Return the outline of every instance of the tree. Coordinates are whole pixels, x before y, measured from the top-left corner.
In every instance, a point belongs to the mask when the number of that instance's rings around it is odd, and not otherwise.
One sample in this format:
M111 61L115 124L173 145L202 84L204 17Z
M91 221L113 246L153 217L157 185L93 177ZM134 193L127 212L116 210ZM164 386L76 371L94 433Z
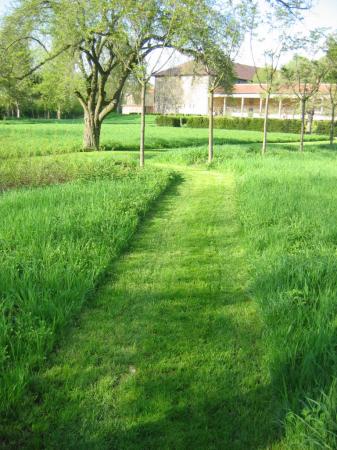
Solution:
M263 142L261 150L263 156L267 150L268 127L270 100L271 96L277 89L280 85L279 67L281 58L288 49L288 42L289 28L294 25L298 18L293 12L292 8L285 8L277 3L271 2L271 7L260 12L256 4L253 8L250 21L250 48L252 57L256 71L255 77L264 93L265 101ZM259 68L255 61L254 49L256 40L263 44L264 50L263 54L264 60L263 67Z
M308 101L315 96L319 89L324 70L323 65L317 60L311 60L301 56L295 55L292 61L282 68L282 73L288 88L290 88L295 95L300 100L301 108L301 123L300 146L300 151L303 151L304 147L305 121Z
M146 29L151 30L156 7L156 3L151 0L144 0L142 4L143 10L141 14L131 11L129 15L129 27L134 37L134 46L136 50L136 58L129 68L133 77L137 80L140 86L141 119L140 136L140 156L139 161L142 168L145 163L145 144L146 112L146 99L147 89L151 78L155 72L160 71L172 56L176 49L183 49L185 40L180 37L185 34L180 32L184 26L185 5L178 0L171 0L167 1L166 6L169 12L163 20L164 25L166 32L165 38L157 45L157 55L153 51L150 59L144 53L142 47L142 35ZM173 47L173 51L166 57L164 57L164 50L168 47Z
M75 72L73 60L69 56L69 55L65 53L58 58L44 65L39 72L40 79L36 86L35 90L39 95L47 111L52 111L56 112L57 119L61 119L63 113L69 110L73 105L75 98L74 92L78 87L80 83L79 74Z
M22 73L30 71L33 61L33 56L27 39L18 39L12 27L11 18L5 17L1 25L0 32L0 54L1 58L0 73L0 88L6 101L8 109L14 108L16 112L16 117L20 119L21 113L21 107L26 98L28 98L32 87L32 80L28 77L20 79Z
M328 37L327 42L327 47L326 56L323 61L325 68L323 81L327 83L331 108L330 136L330 145L333 145L334 141L335 129L335 121L337 102L337 34L333 34Z
M168 29L167 25L172 14L171 0L151 0L150 20L146 20L144 28L140 29L137 40L130 26L130 17L141 16L144 12L144 5L142 0L79 0L72 2L65 0L59 0L55 2L47 2L43 0L20 0L21 8L25 7L29 10L32 4L39 5L39 19L37 23L36 32L43 35L46 42L53 42L51 53L55 55L60 50L67 51L73 55L76 61L76 68L81 73L82 85L75 93L83 109L85 125L84 134L84 148L89 149L99 149L101 126L107 115L116 108L119 102L125 82L128 78L140 52L143 59L167 40ZM203 4L210 8L213 2L206 0L178 0L185 17L193 17L196 5ZM107 87L112 78L114 82L114 88L108 96ZM170 42L168 46L175 45Z
M310 9L312 7L313 1L311 0L267 0L270 4L275 6L276 5L283 8L289 12L293 14Z
M199 19L198 24L195 28L192 43L192 48L187 52L195 57L196 62L204 68L209 78L208 90L209 94L209 131L208 162L211 163L213 159L214 135L214 93L219 87L223 87L226 93L230 93L232 89L234 81L233 59L241 44L244 30L243 23L243 17L239 18L239 12L243 13L242 9L234 9L230 3L222 6L221 11L217 10L212 10L203 14Z
M209 78L209 84L208 88L209 94L209 133L208 156L208 162L211 163L213 159L214 147L214 93L217 88L223 87L226 94L231 92L233 87L234 79L233 63L229 56L222 49L215 46L210 46L207 50L205 47L205 53L201 55L200 59L204 62Z

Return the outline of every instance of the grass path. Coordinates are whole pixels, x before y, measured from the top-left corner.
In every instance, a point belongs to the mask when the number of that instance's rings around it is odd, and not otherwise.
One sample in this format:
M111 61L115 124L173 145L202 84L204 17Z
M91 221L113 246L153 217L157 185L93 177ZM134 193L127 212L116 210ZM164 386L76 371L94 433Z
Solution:
M112 278L99 292L94 304L86 309L51 361L46 370L37 376L31 394L34 404L22 420L26 425L25 432L20 431L25 447L81 449L211 449L268 449L275 436L273 405L269 384L267 365L264 361L261 328L255 305L247 296L247 273L235 211L235 186L232 176L186 168L183 180L168 193L139 232L130 251L121 258L112 269Z

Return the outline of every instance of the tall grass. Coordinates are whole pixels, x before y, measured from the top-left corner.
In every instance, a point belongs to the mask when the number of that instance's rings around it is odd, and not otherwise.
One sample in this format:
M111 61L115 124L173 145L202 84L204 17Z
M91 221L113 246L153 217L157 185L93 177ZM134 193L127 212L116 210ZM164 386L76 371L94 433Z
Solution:
M336 157L307 158L308 154L302 160L289 158L260 160L258 165L247 164L238 184L240 218L245 231L252 270L252 294L260 305L265 324L265 337L274 388L283 404L285 417L284 422L287 448L337 449L337 404L336 400L337 364L336 352L337 344L337 254L337 172Z
M118 179L130 175L134 170L135 166L127 162L118 161L111 157L112 153L98 152L93 153L77 153L69 155L51 155L43 157L23 158L14 158L5 160L0 163L0 191L22 187L33 187L64 183L75 180L93 180L106 178L111 179Z
M82 151L83 129L83 124L81 120L49 121L22 121L0 122L0 160L15 158L69 153ZM147 116L147 132L146 149L155 150L207 145L208 140L207 129L193 129L185 128L177 129L170 127L157 127L154 123L154 116ZM103 150L122 150L137 151L139 147L139 129L140 125L138 116L120 116L114 115L104 122L102 129L101 145ZM215 134L215 144L235 144L258 143L262 140L261 132L238 130L226 130L216 129ZM299 140L298 134L271 133L269 137L271 142L295 142ZM306 136L306 140L321 140L327 138L323 136Z
M238 213L244 232L246 247L251 269L251 296L258 302L264 321L264 337L274 391L279 402L281 413L281 420L285 436L280 449L337 449L337 443L337 267L337 159L336 146L307 144L305 153L299 155L294 145L273 145L264 159L259 154L259 144L216 146L215 159L209 169L232 171L237 175ZM159 156L158 161L185 164L206 164L207 148L198 148L190 148L167 152Z
M172 177L168 172L148 170L130 170L127 174L122 166L122 177L105 178L92 181L78 181L61 185L5 192L0 197L0 342L0 370L1 374L0 393L0 411L5 412L18 405L33 370L39 367L56 342L61 331L81 307L110 263L127 243L134 232L141 216L147 211L151 202L164 190Z

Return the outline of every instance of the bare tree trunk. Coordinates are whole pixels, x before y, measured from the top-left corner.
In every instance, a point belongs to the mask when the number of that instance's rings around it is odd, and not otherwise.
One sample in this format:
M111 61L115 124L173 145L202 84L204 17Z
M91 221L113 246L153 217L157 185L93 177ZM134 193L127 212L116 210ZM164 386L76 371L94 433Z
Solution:
M84 127L83 146L85 150L99 150L100 142L101 122L94 120L94 115L87 112L85 112L84 117Z
M267 148L267 140L268 128L269 108L270 92L267 92L266 100L265 105L264 125L263 142L263 143L261 152L263 156L266 152Z
M331 121L330 126L330 145L333 145L334 143L335 122L335 110L336 106L333 102L332 107Z
M47 114L47 119L50 120L50 112L48 109Z
M209 139L208 158L208 162L211 163L213 159L213 154L214 134L214 118L213 114L214 106L214 91L212 90L210 91L209 102Z
M19 119L20 119L21 115L20 107L18 102L17 101L15 105L16 107L16 118Z
M62 112L61 114L61 109L60 105L58 105L57 112L57 120L61 120Z
M301 100L301 125L300 144L300 151L303 152L304 148L304 142L305 126L305 122L306 104L306 100L307 99L303 98Z
M311 134L312 134L313 121L314 117L315 110L313 109L308 112L308 133Z
M140 143L140 167L144 167L145 155L145 126L146 107L145 103L146 99L146 82L144 79L141 86L141 122Z

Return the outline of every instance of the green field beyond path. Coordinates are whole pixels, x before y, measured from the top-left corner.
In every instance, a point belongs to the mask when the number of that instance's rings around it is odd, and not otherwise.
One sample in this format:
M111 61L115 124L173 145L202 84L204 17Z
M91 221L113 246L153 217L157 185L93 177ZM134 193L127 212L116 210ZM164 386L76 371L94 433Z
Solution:
M273 406L267 366L264 362L261 337L261 325L254 305L246 293L247 271L236 219L234 196L235 185L232 175L185 168L182 180L172 187L152 216L143 225L130 250L114 265L112 279L99 290L95 303L86 308L79 322L63 342L47 368L36 376L34 386L39 402L32 403L30 412L19 419L24 430L33 426L33 432L21 434L22 445L40 448L106 449L249 449L266 448L275 436ZM12 435L14 444L18 445L18 440Z

